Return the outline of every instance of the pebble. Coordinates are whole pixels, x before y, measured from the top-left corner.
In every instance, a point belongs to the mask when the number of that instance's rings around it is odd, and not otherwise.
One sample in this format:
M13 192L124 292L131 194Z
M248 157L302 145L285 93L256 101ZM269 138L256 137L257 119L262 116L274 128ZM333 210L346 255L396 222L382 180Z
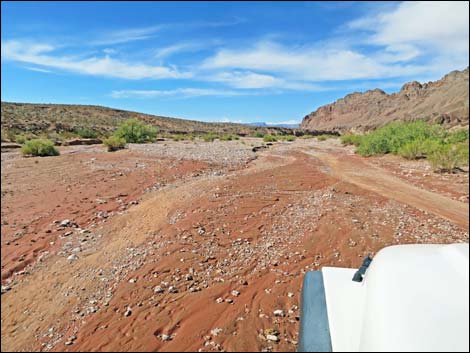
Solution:
M164 341L168 341L172 340L172 336L164 334L161 335L161 340Z
M275 342L279 342L280 339L277 336L273 335L267 335L266 338L267 340Z
M216 328L212 330L211 331L211 335L216 336L218 336L222 331L222 329L220 328Z
M164 293L164 289L160 286L156 286L154 289L154 293L161 294L159 293Z
M68 255L67 259L70 263L71 262L78 260L80 258L75 254L73 254L69 256Z

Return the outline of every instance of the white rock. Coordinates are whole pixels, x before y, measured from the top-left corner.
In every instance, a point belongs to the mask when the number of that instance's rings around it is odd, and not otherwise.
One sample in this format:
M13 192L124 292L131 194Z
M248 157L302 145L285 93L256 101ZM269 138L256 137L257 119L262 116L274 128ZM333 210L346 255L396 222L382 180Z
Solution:
M277 342L280 340L277 336L273 335L269 334L271 335L266 335L266 339L270 341Z
M284 311L279 309L278 310L274 310L273 315L274 313L274 316L280 317L284 317L285 315Z

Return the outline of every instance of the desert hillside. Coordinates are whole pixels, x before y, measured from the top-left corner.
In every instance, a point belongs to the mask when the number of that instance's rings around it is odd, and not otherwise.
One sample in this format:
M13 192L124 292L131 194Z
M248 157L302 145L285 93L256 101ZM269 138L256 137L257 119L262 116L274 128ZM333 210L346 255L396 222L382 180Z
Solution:
M332 103L321 107L304 117L300 128L306 130L332 130L341 132L350 131L366 131L396 120L412 120L421 119L451 126L462 125L468 125L469 117L469 67L462 71L453 71L437 81L422 84L416 81L405 83L399 92L392 94L387 94L379 89L370 90L363 93L352 93Z
M270 132L283 129L249 126L240 124L224 123L211 123L151 115L147 114L99 106L83 105L51 104L36 104L1 102L1 124L2 130L10 130L35 133L49 131L69 131L78 126L91 129L98 132L104 133L113 131L121 121L131 118L136 118L154 126L161 132L176 133L205 133L209 132L226 133L249 134L255 131Z

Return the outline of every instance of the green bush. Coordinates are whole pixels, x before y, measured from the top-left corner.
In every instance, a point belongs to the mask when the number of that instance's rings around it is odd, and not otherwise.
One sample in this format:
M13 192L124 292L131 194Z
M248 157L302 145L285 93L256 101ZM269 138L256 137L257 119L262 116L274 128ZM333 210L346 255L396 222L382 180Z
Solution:
M293 135L282 135L284 136L279 136L279 139L282 140L291 142L295 140L297 138Z
M181 134L175 134L170 137L174 140L172 141L181 141L185 140L185 135Z
M464 164L463 158L464 158L463 152L461 148L457 147L457 145L445 144L428 156L428 159L432 166L435 171L440 172L452 172Z
M224 141L239 140L239 136L232 134L226 134L228 135L224 135L220 137L220 141Z
M309 134L305 134L299 137L302 139L311 139L315 137L314 135Z
M451 132L447 133L445 140L446 143L454 144L457 143L467 141L469 140L469 130L467 129L463 129L453 132Z
M415 140L407 143L399 148L398 153L401 156L407 159L413 160L425 157L425 152L423 146L423 141L419 140Z
M75 134L82 138L96 138L98 137L98 133L95 131L85 127L77 127L73 130Z
M444 132L440 126L436 125L432 125L420 120L413 122L396 122L388 124L372 132L362 136L357 152L362 155L368 156L375 155L381 155L389 153L397 154L401 147L415 140L437 139L442 138Z
M35 139L33 140L25 141L24 145L21 148L23 155L38 156L54 156L59 155L59 151L55 147L53 142L49 140L41 139Z
M264 135L263 140L265 142L275 142L277 141L277 137L273 135L267 134L269 135Z
M15 137L15 142L19 144L24 144L27 140L26 136L23 135L19 135Z
M262 138L266 135L264 133L260 132L256 132L254 135L255 136L253 137Z
M154 142L156 137L157 131L155 128L140 121L136 119L129 119L120 124L116 132L115 131L115 136L122 138L128 143L139 143Z
M206 142L213 142L217 137L218 139L218 135L214 133L208 133L203 135L202 134L202 139Z
M343 145L350 145L359 146L361 141L362 135L346 134L339 137Z
M103 144L106 146L108 151L111 152L119 150L125 148L126 144L126 140L124 138L116 136L112 136L108 138L104 140L103 139Z
M324 141L331 138L335 138L339 137L337 135L327 134L321 134L323 135L318 135L317 137L318 141Z

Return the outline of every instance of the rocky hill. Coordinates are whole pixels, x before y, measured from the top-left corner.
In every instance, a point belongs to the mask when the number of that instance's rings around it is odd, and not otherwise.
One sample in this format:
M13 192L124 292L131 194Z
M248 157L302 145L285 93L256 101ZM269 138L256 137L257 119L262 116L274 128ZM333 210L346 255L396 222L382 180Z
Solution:
M469 71L468 67L462 71L453 71L437 81L422 84L416 81L406 83L398 93L388 94L379 89L370 90L363 93L352 93L330 104L321 107L303 118L300 128L304 130L326 130L342 132L351 131L367 131L395 120L411 120L422 119L450 126L463 125L469 125Z
M176 133L206 133L210 132L246 135L259 131L266 133L285 133L288 129L260 127L254 127L240 124L226 123L211 123L150 115L146 114L98 106L78 105L17 103L1 102L1 130L8 130L37 133L47 131L72 131L74 127L82 127L91 129L102 133L111 132L117 127L119 123L129 118L136 118L154 126L161 132Z

